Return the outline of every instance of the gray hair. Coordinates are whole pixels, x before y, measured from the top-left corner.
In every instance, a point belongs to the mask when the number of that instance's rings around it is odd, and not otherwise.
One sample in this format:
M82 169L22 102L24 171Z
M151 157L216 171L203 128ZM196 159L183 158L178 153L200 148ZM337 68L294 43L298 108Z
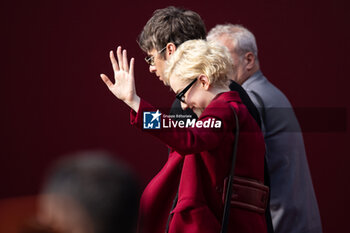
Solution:
M232 42L235 49L235 52L241 57L248 52L252 52L257 60L258 60L258 51L255 36L246 28L240 25L229 24L225 24L223 25L217 25L209 31L207 36L207 40L214 40L219 37L223 35L227 36L232 39Z

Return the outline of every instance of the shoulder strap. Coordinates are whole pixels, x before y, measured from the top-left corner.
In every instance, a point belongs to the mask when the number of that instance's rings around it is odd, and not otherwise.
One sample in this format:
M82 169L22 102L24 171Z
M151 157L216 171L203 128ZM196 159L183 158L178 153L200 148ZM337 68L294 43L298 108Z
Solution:
M233 152L231 169L230 172L228 179L226 194L225 198L224 209L223 217L221 227L220 233L225 233L227 232L229 216L230 212L230 202L232 194L232 186L234 174L236 158L238 141L239 133L239 123L237 114L235 110L232 106L230 106L233 111L236 125L234 135L235 135L234 142Z

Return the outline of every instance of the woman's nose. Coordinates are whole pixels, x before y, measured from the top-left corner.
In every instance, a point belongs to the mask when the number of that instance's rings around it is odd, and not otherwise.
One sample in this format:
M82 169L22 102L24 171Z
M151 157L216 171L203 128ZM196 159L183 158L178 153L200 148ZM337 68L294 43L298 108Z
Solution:
M187 103L181 102L181 103L181 108L184 110L188 108L190 107L186 104Z

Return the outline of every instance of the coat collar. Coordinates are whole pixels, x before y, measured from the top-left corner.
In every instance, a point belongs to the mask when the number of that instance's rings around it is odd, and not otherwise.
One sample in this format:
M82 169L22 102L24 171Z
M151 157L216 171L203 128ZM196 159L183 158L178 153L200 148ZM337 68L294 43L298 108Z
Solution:
M251 83L252 83L259 79L263 79L264 77L261 71L259 70L256 72L243 83L242 86L245 89L247 89Z
M234 91L229 91L227 92L223 92L216 95L212 101L212 102L217 100L221 101L219 100L224 101L222 100L229 102L233 101L236 102L240 102L241 104L241 100L239 95L238 92Z

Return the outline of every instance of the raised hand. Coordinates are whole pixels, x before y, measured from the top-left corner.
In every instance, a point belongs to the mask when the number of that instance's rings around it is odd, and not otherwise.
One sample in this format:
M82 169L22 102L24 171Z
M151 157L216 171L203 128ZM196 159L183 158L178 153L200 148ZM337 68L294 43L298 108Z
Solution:
M100 75L102 79L112 93L119 99L123 101L133 109L137 112L139 106L140 100L139 96L137 96L135 87L134 74L134 57L130 61L130 68L127 59L127 53L125 49L122 51L121 45L117 49L117 56L118 62L114 55L113 51L110 51L110 58L112 65L114 73L114 85L112 82L104 73Z

